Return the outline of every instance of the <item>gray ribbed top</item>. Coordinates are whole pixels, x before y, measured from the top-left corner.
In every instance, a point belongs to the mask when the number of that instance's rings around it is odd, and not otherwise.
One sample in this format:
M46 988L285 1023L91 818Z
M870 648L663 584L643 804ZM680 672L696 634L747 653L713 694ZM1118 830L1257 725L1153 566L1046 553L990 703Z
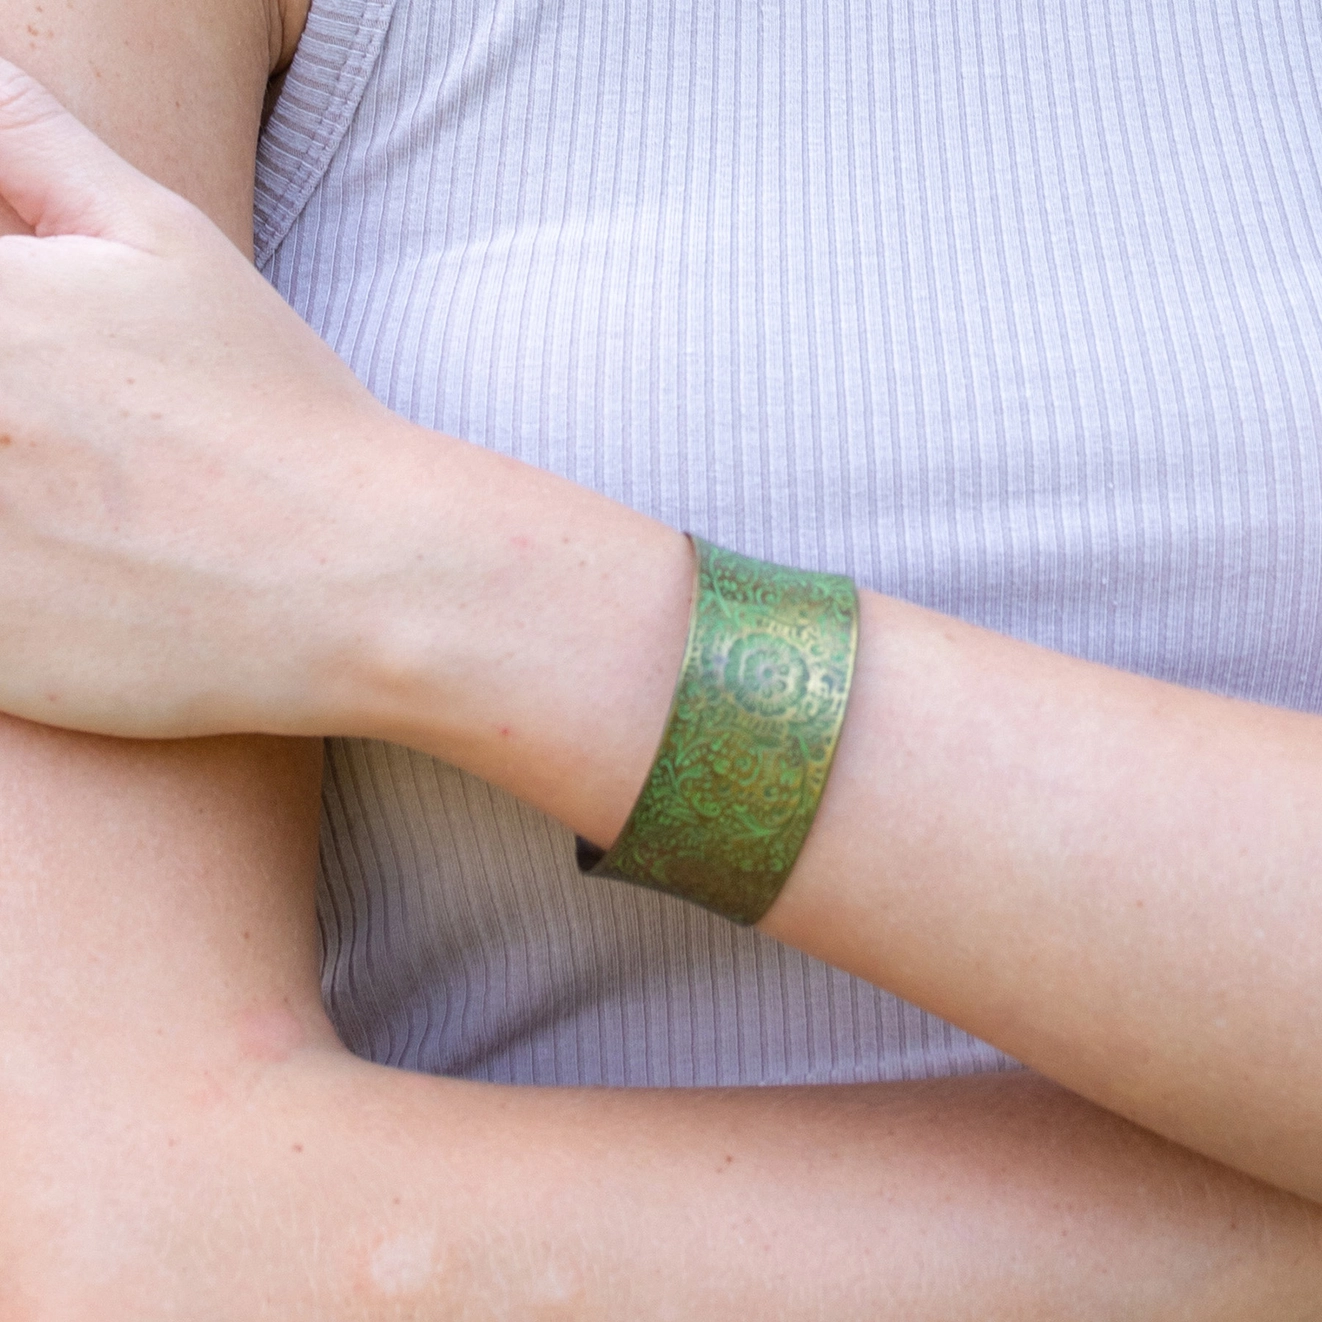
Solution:
M549 468L742 553L852 574L865 584L1067 651L1154 675L1300 708L1322 709L1322 416L1317 365L1322 363L1322 12L1312 0L314 0L309 28L262 144L258 175L258 260L272 281L386 403L415 420ZM989 1068L1005 1058L911 1006L677 901L577 876L568 831L451 767L384 744L334 742L328 762L321 903L328 1005L354 1048L393 1064L495 1080L677 1084L875 1079Z

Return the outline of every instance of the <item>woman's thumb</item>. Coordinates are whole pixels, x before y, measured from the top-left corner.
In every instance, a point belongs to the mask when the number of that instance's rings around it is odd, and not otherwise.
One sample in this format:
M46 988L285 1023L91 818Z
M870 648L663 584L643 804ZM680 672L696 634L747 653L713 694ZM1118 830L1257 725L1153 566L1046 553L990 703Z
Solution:
M69 113L40 83L12 64L0 58L0 194L37 236L80 235L132 243L149 241L150 235L143 208L158 187L127 163Z

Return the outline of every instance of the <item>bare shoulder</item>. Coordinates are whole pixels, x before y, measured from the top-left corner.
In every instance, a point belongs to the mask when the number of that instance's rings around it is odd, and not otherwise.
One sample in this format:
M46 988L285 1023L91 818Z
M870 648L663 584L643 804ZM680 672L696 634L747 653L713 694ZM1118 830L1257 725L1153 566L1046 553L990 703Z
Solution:
M307 16L308 0L47 0L0 0L0 53L43 81L71 110L130 161L202 207L239 242L247 243L251 215L253 170L264 95L269 79L290 62Z

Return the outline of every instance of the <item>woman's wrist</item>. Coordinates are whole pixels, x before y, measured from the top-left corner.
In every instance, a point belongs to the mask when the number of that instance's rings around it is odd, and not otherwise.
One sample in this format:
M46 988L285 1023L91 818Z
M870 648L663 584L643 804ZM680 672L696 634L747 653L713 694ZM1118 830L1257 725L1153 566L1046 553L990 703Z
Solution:
M327 566L326 608L335 624L323 641L318 722L339 732L391 740L428 751L499 785L606 844L619 832L650 766L665 721L686 638L692 587L692 555L685 536L608 499L517 461L395 419L381 426L383 470L361 494L345 551Z

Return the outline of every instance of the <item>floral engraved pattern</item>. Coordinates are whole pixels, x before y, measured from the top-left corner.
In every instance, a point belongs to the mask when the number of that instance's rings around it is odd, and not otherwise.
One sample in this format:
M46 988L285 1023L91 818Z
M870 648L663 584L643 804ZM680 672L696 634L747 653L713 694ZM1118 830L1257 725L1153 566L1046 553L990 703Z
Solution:
M808 666L793 645L771 634L751 634L735 640L725 660L723 683L734 698L748 711L766 717L782 716L801 699L808 681Z
M843 722L857 642L857 593L850 579L775 566L743 557L692 538L697 561L697 584L687 647L667 726L651 773L620 837L592 871L676 893L745 924L755 922L770 907L790 871L813 820Z

